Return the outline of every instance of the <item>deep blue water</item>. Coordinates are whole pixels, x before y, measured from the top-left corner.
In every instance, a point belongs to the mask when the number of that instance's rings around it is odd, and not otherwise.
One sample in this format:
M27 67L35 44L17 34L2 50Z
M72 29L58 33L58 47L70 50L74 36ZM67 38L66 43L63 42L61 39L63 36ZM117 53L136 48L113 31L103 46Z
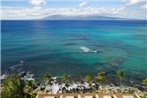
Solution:
M146 42L147 34L147 22L145 21L101 21L54 21L30 20L28 21L2 21L2 32L1 36L2 40L2 71L3 71L23 60L24 62L23 66L20 66L25 70L29 70L38 76L41 76L46 73L50 73L54 75L62 75L63 73L67 73L73 75L85 74L98 72L100 69L112 74L115 74L116 70L122 68L125 72L126 77L130 77L135 80L140 79L147 77L147 51L146 53L147 46ZM89 49L89 52L84 51L83 48ZM92 52L96 50L100 52ZM141 77L135 77L139 75Z

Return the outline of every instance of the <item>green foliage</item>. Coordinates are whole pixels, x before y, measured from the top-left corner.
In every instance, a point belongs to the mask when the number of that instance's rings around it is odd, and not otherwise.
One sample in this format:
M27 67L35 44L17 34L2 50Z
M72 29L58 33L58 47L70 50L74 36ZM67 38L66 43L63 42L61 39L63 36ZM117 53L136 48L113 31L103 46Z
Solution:
M98 80L99 82L104 83L105 81L105 74L106 76L105 72L102 71L98 73Z
M146 85L147 85L147 78L146 78L141 82Z
M124 73L122 69L120 69L117 71L117 75L120 80L122 80L122 79L124 75Z
M86 81L91 82L94 80L94 76L92 75L87 75L85 78Z
M31 81L25 81L21 80L21 77L17 75L10 75L7 77L6 78L3 82L3 84L2 84L4 89L2 90L1 97L4 98L35 98L36 95L34 93L33 95L28 93L29 92L25 92L26 90L26 86L30 87L30 84L31 86L33 82Z
M146 98L144 96L140 96L140 98Z
M33 80L27 80L26 79L25 84L29 86L34 86L35 85L35 81Z
M62 77L62 80L65 81L69 80L70 76L68 74L64 74Z
M52 76L49 74L45 74L44 79L50 81L52 80Z
M25 95L24 90L25 84L24 83L18 75L11 75L7 77L6 78L3 83L3 86L4 88L2 92L2 98L24 98Z
M34 92L33 91L33 87L35 86L35 81L33 80L26 80L25 83L25 92L30 93Z
M29 94L27 92L23 98L36 98L36 95L38 94Z

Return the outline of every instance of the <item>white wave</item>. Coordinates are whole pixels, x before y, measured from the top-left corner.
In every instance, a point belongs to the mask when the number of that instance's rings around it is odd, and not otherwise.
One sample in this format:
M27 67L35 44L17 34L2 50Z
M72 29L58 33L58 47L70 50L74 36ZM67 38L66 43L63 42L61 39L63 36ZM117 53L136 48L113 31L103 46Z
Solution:
M80 49L84 52L92 52L92 50L84 46L80 46Z
M95 50L96 51L92 51L96 53L99 51Z
M33 78L34 76L34 74L32 74L28 71L24 77L21 78L24 80L31 80L35 81L35 78Z
M6 78L7 76L7 74L3 74L0 76L0 80L2 80Z
M84 52L93 52L97 53L101 51L98 50L93 50L88 48L84 46L80 46L80 49Z
M11 70L14 70L15 68L23 65L24 61L23 60L21 61L17 64L13 66L10 67Z

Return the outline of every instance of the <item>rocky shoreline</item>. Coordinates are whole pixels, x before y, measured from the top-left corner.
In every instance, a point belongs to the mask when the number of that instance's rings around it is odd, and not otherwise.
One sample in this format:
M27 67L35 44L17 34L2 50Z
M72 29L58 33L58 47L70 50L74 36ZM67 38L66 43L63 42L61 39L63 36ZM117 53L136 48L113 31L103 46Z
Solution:
M20 70L21 66L23 66L24 61L20 61L20 63L16 65L10 67L6 72L2 73L1 74L0 80L3 82L3 81L8 75L13 74L18 74L23 80L28 81L35 81L37 85L36 84L36 88L40 88L42 85L45 90L45 87L48 87L47 83L45 83L45 81L41 79L37 79L33 77L37 77L29 71L23 71L23 69ZM113 79L111 75L107 75L107 77L104 84L102 86L100 82L95 81L95 79L91 82L95 83L92 85L97 85L98 86L95 88L99 88L99 87L103 88L103 86L109 88L109 89L112 88L120 88L120 83L119 78L118 80L116 75L115 79L113 75ZM129 80L123 80L123 84L121 84L122 88L127 89L132 88L130 89L134 89L140 91L147 91L147 86L135 81ZM84 75L69 76L71 77L68 79L68 83L66 80L66 83L69 85L77 85L81 83L82 86L82 83L88 83L90 85L86 80L85 82L85 78L86 74L82 74ZM54 88L51 86L56 85L60 86L65 84L65 82L65 81L62 81L61 78L63 76L55 76L57 77L52 76L51 78L55 81L52 84L51 82L50 88ZM96 77L96 75L92 75L95 77ZM17 69L16 73L14 70L16 70Z
M102 91L102 88L106 90L107 91L111 90L109 89L114 89L116 92L116 90L125 91L125 90L130 91L130 90L139 92L144 91L142 92L147 91L147 86L140 84L134 84L134 86L132 81L132 85L119 85L118 86L119 82L116 86L111 79L109 82L109 83L110 84L106 83L102 85L99 83L95 81L94 81L91 83L89 83L83 79L82 80L83 76L74 76L69 79L67 80L69 81L64 82L61 80L61 76L56 77L52 77L51 76L52 80L51 82L42 80L43 81L38 81L34 78L34 74L31 74L28 70L28 72L23 71L17 74L24 80L27 81L35 81L37 85L35 85L36 90L39 90L43 89L47 91L56 92L52 89L55 89L57 90L58 87L58 92L60 92L59 88L66 89L64 88L61 87L65 87L67 84L71 89L72 87L75 89L78 87L82 87L82 86L86 88L88 89L86 90L92 91L91 88L95 87L95 89L101 89ZM1 77L1 81L2 81L10 74L2 74ZM66 88L67 92L68 92L69 88ZM89 86L94 85L91 87ZM72 86L76 86L74 87Z

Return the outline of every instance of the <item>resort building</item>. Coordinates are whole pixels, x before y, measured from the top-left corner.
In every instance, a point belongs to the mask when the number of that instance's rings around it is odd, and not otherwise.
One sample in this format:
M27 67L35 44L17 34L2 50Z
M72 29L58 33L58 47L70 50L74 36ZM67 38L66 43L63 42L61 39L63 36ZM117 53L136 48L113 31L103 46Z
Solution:
M64 94L39 94L35 97L38 98L141 98L136 94L132 95L134 94L118 94L120 93L116 94L111 94L97 93L99 94L87 93L88 94L84 93L85 94L81 93L77 94L79 93L69 93L71 94L66 93Z

